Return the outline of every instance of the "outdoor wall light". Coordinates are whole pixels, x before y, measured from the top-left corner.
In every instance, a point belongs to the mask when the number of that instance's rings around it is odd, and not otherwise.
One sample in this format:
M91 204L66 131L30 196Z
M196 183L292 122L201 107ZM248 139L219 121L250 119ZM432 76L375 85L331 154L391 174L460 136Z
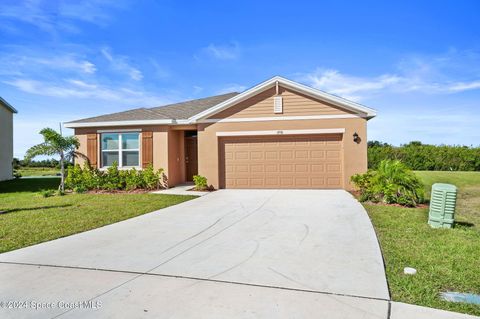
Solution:
M353 135L353 141L357 143L361 140L360 139L359 135L355 132Z

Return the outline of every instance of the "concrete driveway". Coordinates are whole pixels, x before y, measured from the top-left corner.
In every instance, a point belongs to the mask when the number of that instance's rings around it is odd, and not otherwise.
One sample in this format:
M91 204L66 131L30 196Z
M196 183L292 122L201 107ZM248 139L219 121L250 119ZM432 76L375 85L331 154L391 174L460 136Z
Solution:
M389 296L381 254L373 228L363 207L346 191L308 190L222 190L197 199L109 226L0 255L0 301L28 301L22 309L0 309L0 318L137 318L386 318L389 311ZM32 302L53 303L41 309L32 309Z

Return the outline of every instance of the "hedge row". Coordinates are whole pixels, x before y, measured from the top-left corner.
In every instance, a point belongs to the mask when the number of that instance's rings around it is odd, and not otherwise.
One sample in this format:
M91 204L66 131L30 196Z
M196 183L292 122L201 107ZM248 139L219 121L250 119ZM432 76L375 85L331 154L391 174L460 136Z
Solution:
M158 189L166 187L167 181L162 169L155 171L151 165L141 171L134 168L127 170L119 170L116 161L113 165L104 171L92 168L86 163L83 168L78 165L69 167L65 183L66 188L74 191L80 193L91 190L105 190L109 191L124 190L132 191L137 189L152 190Z
M398 147L376 141L372 141L368 143L368 167L372 169L377 169L381 161L386 159L399 160L413 170L427 170L450 171L480 171L480 147L455 146L439 145L440 146L424 144L420 142L412 142Z

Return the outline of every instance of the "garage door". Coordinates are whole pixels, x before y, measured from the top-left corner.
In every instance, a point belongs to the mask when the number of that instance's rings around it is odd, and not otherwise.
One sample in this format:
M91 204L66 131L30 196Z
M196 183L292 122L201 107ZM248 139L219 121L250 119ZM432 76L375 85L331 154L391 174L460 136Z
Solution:
M228 188L343 188L342 134L329 134L327 135L319 135L248 137L225 137L220 140L220 175L221 187Z

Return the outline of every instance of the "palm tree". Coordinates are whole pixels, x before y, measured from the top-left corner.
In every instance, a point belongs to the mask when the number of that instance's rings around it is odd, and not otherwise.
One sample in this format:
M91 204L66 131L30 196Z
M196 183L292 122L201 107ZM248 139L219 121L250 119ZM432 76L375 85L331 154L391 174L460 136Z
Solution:
M39 133L44 137L44 142L34 146L27 150L25 158L26 160L30 160L37 156L42 155L50 156L57 155L60 157L61 174L61 183L59 187L60 192L64 192L65 188L64 181L65 183L65 174L64 161L71 161L74 157L83 156L76 151L80 144L77 138L73 136L64 137L53 129L49 128L44 128Z

